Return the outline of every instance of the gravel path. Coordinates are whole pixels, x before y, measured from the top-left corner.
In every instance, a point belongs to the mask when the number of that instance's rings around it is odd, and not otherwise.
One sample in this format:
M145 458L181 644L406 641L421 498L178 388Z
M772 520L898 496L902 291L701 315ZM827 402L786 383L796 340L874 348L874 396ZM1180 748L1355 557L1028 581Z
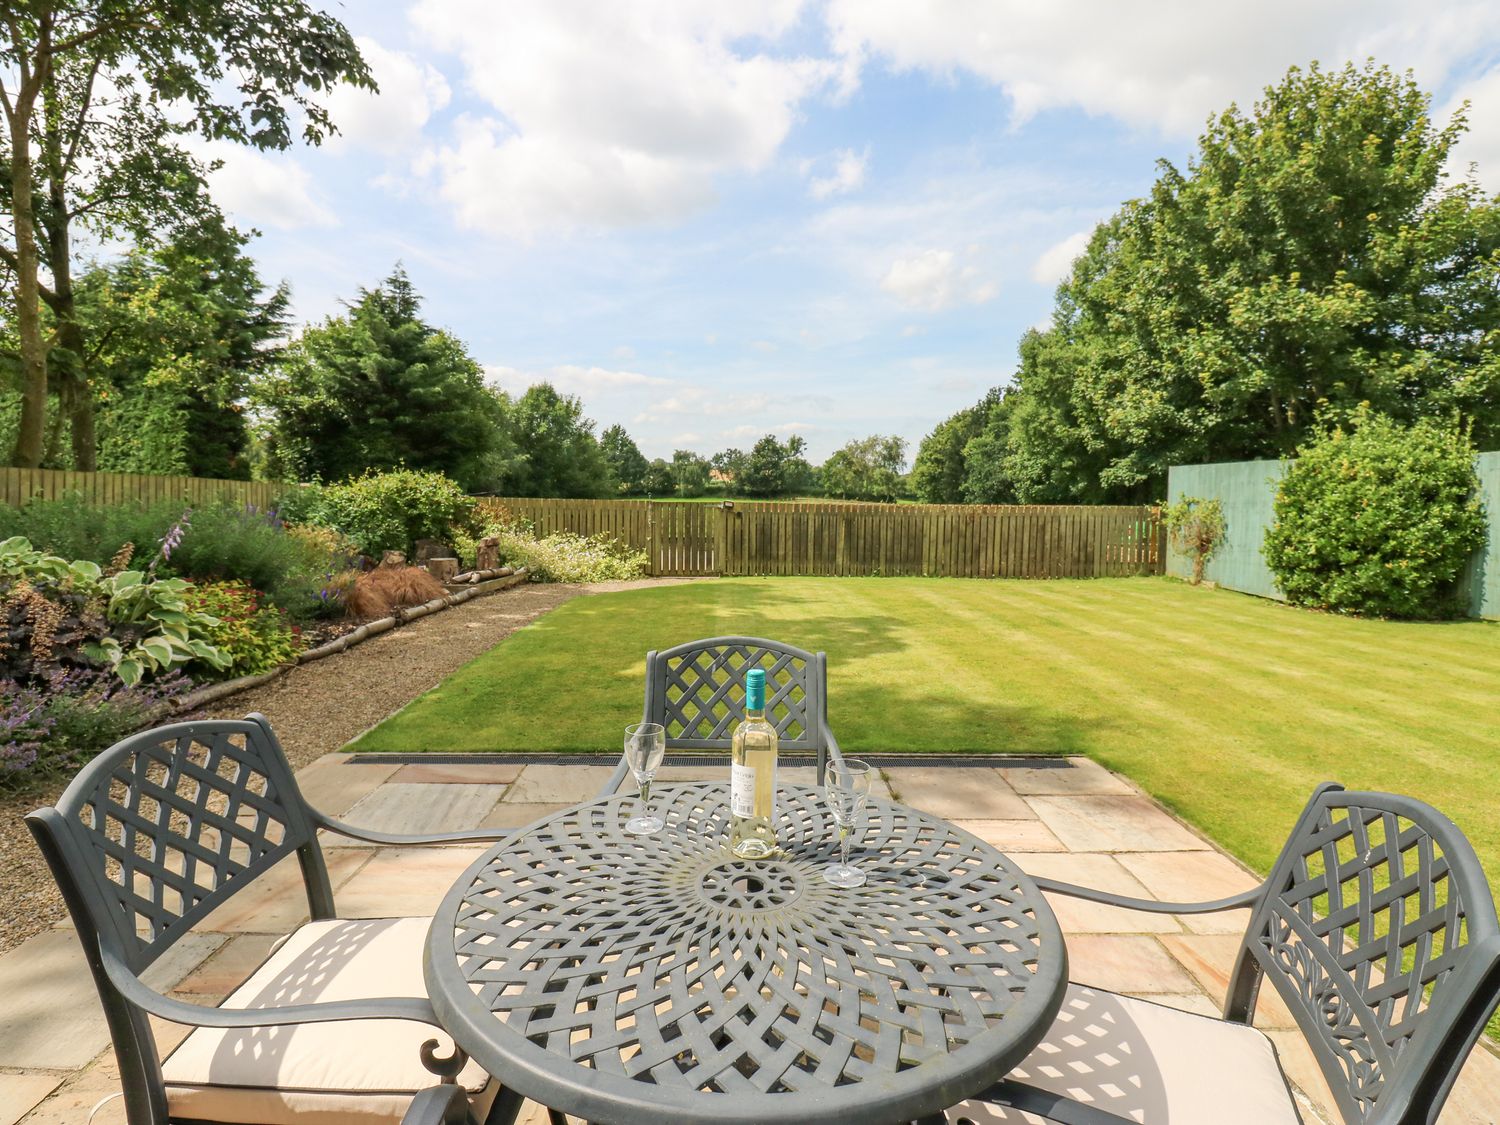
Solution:
M378 636L342 654L304 665L268 684L223 700L190 717L240 717L255 710L266 714L276 730L295 769L337 749L435 685L458 668L541 615L577 596L654 585L674 584L691 579L651 579L638 582L585 585L527 584L467 602ZM0 954L53 925L64 913L61 897L21 818L33 808L56 801L65 779L36 793L0 800Z

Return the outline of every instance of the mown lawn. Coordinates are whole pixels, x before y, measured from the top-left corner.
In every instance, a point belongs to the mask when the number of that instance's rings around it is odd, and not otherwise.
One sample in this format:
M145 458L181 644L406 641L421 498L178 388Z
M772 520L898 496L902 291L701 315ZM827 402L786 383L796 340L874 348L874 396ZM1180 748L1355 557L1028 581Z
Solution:
M1032 582L935 579L775 579L724 580L576 599L519 632L356 742L358 751L605 750L617 748L620 728L639 717L644 652L701 636L736 633L776 637L830 654L831 722L846 751L973 751L1087 755L1129 776L1257 869L1266 869L1313 785L1325 779L1419 795L1449 814L1473 840L1496 886L1500 878L1500 626L1491 623L1421 624L1355 620L1300 611L1253 598L1155 579Z

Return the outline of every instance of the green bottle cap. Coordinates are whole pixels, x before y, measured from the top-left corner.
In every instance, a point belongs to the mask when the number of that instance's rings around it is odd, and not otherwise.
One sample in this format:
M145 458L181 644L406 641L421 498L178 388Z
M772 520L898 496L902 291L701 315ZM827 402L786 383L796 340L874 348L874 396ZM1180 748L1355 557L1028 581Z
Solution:
M746 711L763 711L765 695L765 673L763 669L756 668L749 670L746 674Z

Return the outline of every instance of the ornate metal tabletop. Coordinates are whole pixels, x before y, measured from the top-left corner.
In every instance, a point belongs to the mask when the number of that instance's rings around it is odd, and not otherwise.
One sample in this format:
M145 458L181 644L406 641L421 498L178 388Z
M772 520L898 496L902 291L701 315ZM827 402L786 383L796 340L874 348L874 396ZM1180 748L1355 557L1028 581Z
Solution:
M997 1081L1036 1044L1057 1012L1066 983L1066 952L1055 918L1034 884L998 851L948 822L896 804L872 799L854 861L870 875L866 886L846 891L824 883L820 871L837 853L830 818L818 789L785 786L777 794L779 859L738 861L722 845L728 826L725 783L663 787L653 804L668 826L657 836L630 836L621 829L636 799L618 795L559 812L502 841L468 869L449 892L434 919L425 960L428 989L439 1018L465 1051L506 1085L553 1108L611 1125L647 1125L670 1120L725 1123L897 1122L939 1111Z

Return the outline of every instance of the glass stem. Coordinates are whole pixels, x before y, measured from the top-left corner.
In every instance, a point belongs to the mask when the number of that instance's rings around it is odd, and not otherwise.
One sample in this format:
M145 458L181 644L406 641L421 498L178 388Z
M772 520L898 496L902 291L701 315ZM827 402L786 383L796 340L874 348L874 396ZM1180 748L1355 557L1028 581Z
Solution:
M651 779L647 779L640 782L639 787L639 794L641 813L642 817L650 817L650 812L649 803L650 799Z
M839 832L840 862L840 866L846 868L849 866L848 856L850 843L850 830L848 826L844 825L840 825Z

